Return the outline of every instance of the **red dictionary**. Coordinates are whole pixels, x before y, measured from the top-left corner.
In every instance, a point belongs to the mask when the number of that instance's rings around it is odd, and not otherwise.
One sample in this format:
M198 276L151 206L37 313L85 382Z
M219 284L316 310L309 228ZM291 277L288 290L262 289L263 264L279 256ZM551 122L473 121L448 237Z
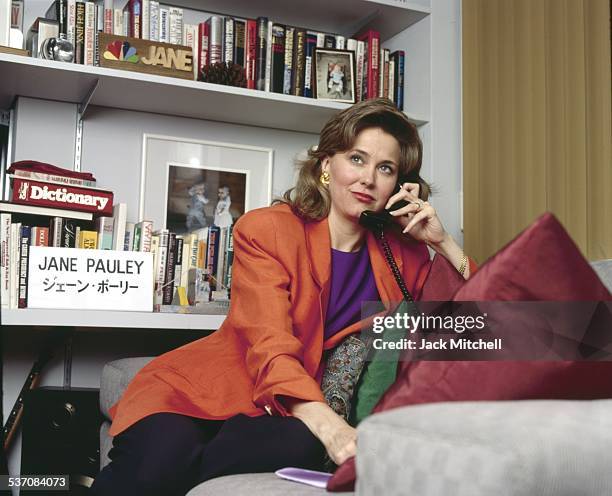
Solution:
M367 45L367 53L365 54L367 62L367 80L366 99L375 98L378 96L379 75L380 65L380 33L373 30L368 30L356 37L357 41L364 41Z
M200 53L199 64L199 68L198 75L200 74L203 67L210 64L209 50L210 36L210 26L205 22L199 23L198 36L198 48Z
M105 190L72 186L31 180L26 178L13 177L12 192L12 202L22 204L71 210L89 212L99 215L105 215L112 216L113 193Z
M247 81L247 88L251 89L255 89L256 85L256 64L257 42L257 21L252 19L248 19L246 30L247 34L246 51L246 60L245 65Z

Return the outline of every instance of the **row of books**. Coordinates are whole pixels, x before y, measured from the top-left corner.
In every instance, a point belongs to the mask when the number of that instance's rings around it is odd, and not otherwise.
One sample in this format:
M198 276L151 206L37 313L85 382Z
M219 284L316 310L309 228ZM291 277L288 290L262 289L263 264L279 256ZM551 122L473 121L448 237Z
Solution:
M100 50L97 33L102 32L187 46L193 48L194 78L198 77L203 67L218 62L232 62L244 67L248 88L271 92L315 98L313 60L315 48L339 49L354 51L355 57L356 101L379 97L387 97L403 110L404 51L391 52L380 46L380 32L368 30L351 38L278 23L266 17L251 19L214 15L199 24L184 24L184 9L162 5L156 0L129 0L123 8L116 9L113 0L88 1L72 0L55 0L43 18L38 18L28 33L27 46L35 57L39 46L45 38L63 35L75 46L75 63L98 66Z
M101 215L90 206L75 203L76 196L100 190L93 187L96 179L89 173L75 172L36 162L24 161L12 165L9 169L12 186L12 202L0 202L0 299L3 308L27 308L27 287L29 247L35 246L153 252L154 309L159 311L162 305L198 305L211 301L228 301L230 294L231 270L233 259L232 229L210 226L182 236L164 229L154 231L152 222L147 220L136 223L127 222L127 205L119 202L110 208L111 215ZM40 183L46 185L46 196L36 193L33 201L30 197L30 183ZM72 199L68 198L67 187L74 191Z

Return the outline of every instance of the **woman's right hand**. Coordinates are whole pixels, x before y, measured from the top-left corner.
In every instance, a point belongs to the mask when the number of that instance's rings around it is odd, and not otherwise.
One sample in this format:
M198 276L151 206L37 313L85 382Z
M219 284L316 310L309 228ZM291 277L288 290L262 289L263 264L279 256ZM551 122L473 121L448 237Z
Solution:
M292 415L303 421L309 429L322 443L333 462L340 466L347 458L355 456L356 452L357 433L356 429L352 427L332 409L326 403L311 401L305 401L295 400L287 398L286 403Z

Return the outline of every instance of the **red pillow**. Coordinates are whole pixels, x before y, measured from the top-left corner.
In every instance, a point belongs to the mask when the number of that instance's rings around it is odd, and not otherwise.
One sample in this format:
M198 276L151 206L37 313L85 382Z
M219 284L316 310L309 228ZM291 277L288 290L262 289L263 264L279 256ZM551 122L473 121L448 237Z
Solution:
M430 361L403 362L396 380L374 409L375 413L402 406L441 401L476 401L538 399L595 399L612 397L612 362L524 362ZM453 301L612 301L612 295L605 287L561 225L552 214L546 213L489 260L464 284L455 293ZM340 466L327 485L329 491L344 491L353 489L355 480L354 459ZM424 288L423 296L428 296Z

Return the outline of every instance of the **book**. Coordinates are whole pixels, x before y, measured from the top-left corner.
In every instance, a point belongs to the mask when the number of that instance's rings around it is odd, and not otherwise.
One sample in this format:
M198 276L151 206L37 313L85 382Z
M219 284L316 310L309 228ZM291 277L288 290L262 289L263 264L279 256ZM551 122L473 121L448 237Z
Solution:
M272 31L272 55L270 80L270 92L283 93L284 81L285 48L285 26L278 24L273 24Z
M224 25L223 20L220 16L212 16L205 22L208 24L209 38L209 64L214 64L223 61L223 29Z
M160 307L163 303L163 290L166 271L169 235L169 231L166 229L161 229L163 230L156 231L154 236L159 240L157 244L155 257L154 258L154 311L159 311Z
M271 81L272 59L272 38L273 32L272 28L274 23L272 21L268 21L267 34L266 48L265 53L265 86L264 84L265 91L271 91Z
M182 269L183 255L184 241L182 237L176 236L175 264L173 283L174 288L173 291L173 295L176 295L176 289L181 285Z
M168 236L168 247L164 280L163 291L163 304L171 304L173 299L174 287L174 282L176 255L176 233L170 232Z
M182 45L187 46L192 48L192 64L194 76L194 80L198 79L199 58L200 54L198 47L198 33L199 29L197 25L189 24L184 24L183 29L183 36Z
M132 23L131 20L129 11L123 10L122 13L123 20L122 21L122 35L126 37L130 37L130 31Z
M245 57L246 35L246 21L241 19L235 19L234 23L233 58L233 62L243 67L245 66Z
M18 308L27 308L27 294L28 272L29 251L31 240L31 227L29 226L22 225L20 230L19 271L18 296Z
M282 93L287 94L292 94L294 63L294 52L295 28L291 26L286 26L285 31L284 65L283 80L283 89Z
M123 13L121 9L114 9L113 22L113 34L117 36L124 36L123 17Z
M340 35L335 35L335 48L338 49L345 49L346 39L344 36Z
M124 22L125 20L125 13L128 12L128 36L135 38L141 38L142 30L142 5L141 0L129 0L126 4L123 9L124 15ZM124 28L125 31L125 25Z
M7 46L7 48L10 44L11 16L11 11L12 5L10 0L0 0L0 45Z
M257 25L257 36L256 69L255 73L256 89L264 91L265 89L266 57L267 53L266 49L268 37L268 18L264 17L258 17L256 21Z
M95 229L97 233L97 248L104 250L109 250L113 249L113 227L114 219L111 217L98 217L95 221Z
M142 0L141 11L142 11L141 26L141 38L145 40L150 40L150 23L151 19L150 10L150 0Z
M334 49L336 44L336 40L335 35L329 34L324 34L324 42L323 47L326 48Z
M389 61L390 53L388 49L381 49L381 65L379 87L379 97L387 97L389 89Z
M169 43L179 45L183 42L183 9L175 7L170 7L168 11L169 40Z
M122 251L124 250L127 216L127 203L118 203L113 206L113 236L112 249Z
M224 17L224 40L223 57L223 61L230 63L234 61L234 19L230 17Z
M125 229L124 242L123 251L133 251L134 236L135 224L131 222L126 222Z
M78 247L82 249L97 249L98 245L97 243L98 233L95 231L81 230L79 236L79 240Z
M85 4L85 22L84 45L84 65L94 66L95 44L96 14L96 4L92 2L88 1Z
M305 80L306 33L306 30L297 28L295 32L295 54L292 87L292 94L296 96L304 96Z
M256 70L257 38L257 22L251 18L246 21L246 36L245 59L245 66L247 82L247 88L252 89L256 89Z
M49 246L49 227L34 226L32 227L31 240L31 246L45 246L45 247Z
M76 15L76 0L67 0L67 38L71 43L74 48L75 44L75 37Z
M159 41L165 43L169 43L170 39L169 28L169 12L168 8L164 8L160 6L159 11Z
M113 17L114 11L114 0L103 0L103 31L106 33L112 34L113 32L114 21Z
M210 29L210 25L205 22L203 22L198 25L198 49L199 53L198 64L198 77L201 72L203 67L209 64L209 47Z
M9 263L10 272L9 291L9 308L18 308L18 294L20 259L20 243L21 223L11 223L11 236L9 244L10 248Z
M357 40L364 41L367 45L364 56L367 69L364 73L364 78L367 80L366 85L364 99L376 98L378 95L379 71L380 45L380 32L370 29L355 37Z
M49 246L56 247L61 247L61 244L64 218L60 217L54 217L49 220Z
M40 207L24 204L20 204L0 201L0 212L12 213L30 215L39 215L51 217L59 217L72 218L82 220L92 220L94 216L90 213L70 210L65 210L56 208Z
M104 7L102 3L97 3L95 7L95 17L96 25L94 33L94 57L93 66L100 66L100 33L104 33Z
M145 220L136 224L135 231L135 238L134 238L136 245L134 251L151 252L151 241L153 233L153 225L152 221ZM138 233L138 239L136 242L136 233Z
M72 185L76 186L95 187L96 181L85 180L61 175L38 172L16 169L13 174L14 176L54 183Z
M11 248L10 244L11 238L11 227L12 217L10 213L0 213L0 308L9 308L10 290L10 252Z
M160 27L159 14L159 2L156 0L150 0L149 9L149 33L151 41L160 41L160 36L159 31Z
M77 224L73 219L62 219L63 221L61 224L60 247L69 248L74 248L78 246L77 239L77 235L80 230L80 228Z
M75 29L74 62L78 64L83 64L85 59L85 2L77 1L75 9Z
M309 30L306 34L305 49L304 78L304 87L303 96L311 98L313 97L313 74L312 70L313 66L313 56L317 41L317 34Z
M391 56L394 62L394 83L393 87L394 101L398 109L403 111L404 103L404 67L405 53L403 50L399 50L392 53Z
M389 100L394 101L395 95L394 89L395 85L395 60L392 56L389 62L389 77L388 96L387 96Z
M206 267L206 272L210 286L211 292L217 289L216 277L217 261L217 256L219 248L219 235L220 227L212 225L209 229L208 249Z

